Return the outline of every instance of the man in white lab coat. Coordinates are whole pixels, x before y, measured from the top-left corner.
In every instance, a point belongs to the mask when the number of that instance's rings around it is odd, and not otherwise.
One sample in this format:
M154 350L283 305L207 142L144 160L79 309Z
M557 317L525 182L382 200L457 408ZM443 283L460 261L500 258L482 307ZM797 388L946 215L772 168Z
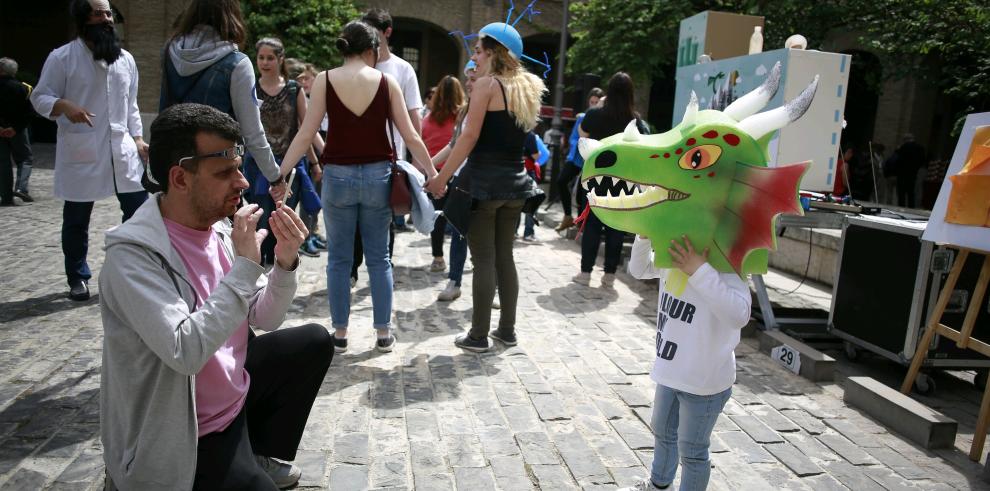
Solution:
M70 0L70 12L77 27L77 38L51 52L44 65L39 82L31 96L31 102L38 113L57 122L58 128L55 165L54 196L64 201L61 237L70 299L81 301L89 299L88 281L92 275L86 259L88 247L88 228L94 201L117 195L125 222L148 197L141 184L143 169L142 158L147 159L147 147L142 138L142 125L137 104L138 72L133 56L122 48L114 30L113 12L108 0Z

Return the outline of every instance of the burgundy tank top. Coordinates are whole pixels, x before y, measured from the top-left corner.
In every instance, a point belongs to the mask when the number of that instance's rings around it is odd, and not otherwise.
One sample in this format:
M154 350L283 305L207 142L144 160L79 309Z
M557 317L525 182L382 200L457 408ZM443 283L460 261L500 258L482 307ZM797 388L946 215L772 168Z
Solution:
M362 164L392 160L393 150L386 129L386 122L389 112L389 101L388 86L383 74L374 98L362 115L357 116L341 102L332 85L327 74L327 88L326 105L328 117L328 133L323 152L319 163L343 165Z

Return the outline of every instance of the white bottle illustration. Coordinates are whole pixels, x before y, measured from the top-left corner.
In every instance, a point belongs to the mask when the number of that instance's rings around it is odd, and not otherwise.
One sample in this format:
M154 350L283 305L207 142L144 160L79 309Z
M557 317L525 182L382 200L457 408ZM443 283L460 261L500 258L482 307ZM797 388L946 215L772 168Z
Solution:
M749 47L749 54L755 54L762 53L763 49L763 43L762 26L755 26L754 31L751 37Z

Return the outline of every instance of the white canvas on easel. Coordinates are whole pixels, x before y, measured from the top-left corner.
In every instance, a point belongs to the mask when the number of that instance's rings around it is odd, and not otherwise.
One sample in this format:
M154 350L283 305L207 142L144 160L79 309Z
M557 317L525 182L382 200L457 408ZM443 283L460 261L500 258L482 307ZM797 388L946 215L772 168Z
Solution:
M948 177L959 173L963 168L969 149L974 137L975 129L980 126L990 125L990 112L969 115L966 120L944 180L924 233L922 239L940 244L948 244L983 251L990 251L990 228L974 226L960 225L945 222L945 216L950 193L952 189L952 182Z

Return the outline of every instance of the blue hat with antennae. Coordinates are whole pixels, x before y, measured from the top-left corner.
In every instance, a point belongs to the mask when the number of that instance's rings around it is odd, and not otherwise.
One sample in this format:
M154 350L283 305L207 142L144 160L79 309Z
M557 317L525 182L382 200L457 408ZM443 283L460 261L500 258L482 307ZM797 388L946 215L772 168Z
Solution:
M533 7L537 0L532 0L513 21L512 17L515 7L514 2L510 0L510 7L505 22L499 22L491 23L482 28L477 34L465 35L460 31L451 31L451 35L460 34L466 50L470 54L471 50L466 40L475 37L490 37L506 48L512 56L518 60L524 59L544 67L543 77L545 78L550 71L551 67L547 53L543 52L544 62L528 56L523 53L523 42L521 36L514 26L524 17L528 15L531 22L533 16L541 13Z

